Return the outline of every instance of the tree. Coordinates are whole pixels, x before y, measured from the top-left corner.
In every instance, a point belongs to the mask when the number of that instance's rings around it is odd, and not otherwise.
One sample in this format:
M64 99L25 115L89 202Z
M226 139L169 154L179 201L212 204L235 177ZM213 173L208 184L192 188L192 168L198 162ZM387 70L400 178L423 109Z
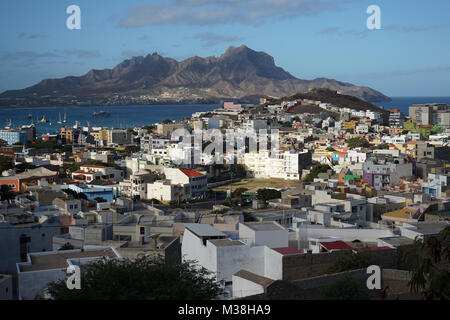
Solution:
M383 143L375 146L370 146L369 149L374 150L389 149L389 146L386 144Z
M71 196L75 199L82 199L87 200L87 196L83 193L79 193L73 190L69 189L63 189L61 190L70 196Z
M364 281L358 281L355 279L348 277L338 280L327 288L323 297L328 300L369 300L370 296L366 287Z
M14 167L14 163L11 157L6 156L2 155L0 155L0 173L6 170L13 169Z
M430 236L425 239L416 238L414 242L414 251L404 255L404 258L412 274L409 284L411 292L421 292L424 298L428 300L434 299L447 300L450 298L450 270L448 265L450 262L450 226L446 226L437 236Z
M277 190L271 189L258 189L257 192L257 198L266 202L266 201L274 199L281 198L281 192Z
M58 251L72 250L76 248L70 243L68 242L66 243L59 248Z
M162 124L169 124L173 123L173 121L169 119L164 119L162 122Z
M332 168L328 165L326 164L321 164L314 166L310 171L310 173L305 177L304 181L308 182L312 182L318 175L320 173L325 173Z
M235 197L239 199L239 203L243 204L242 203L243 197L243 193L244 193L249 190L246 188L244 188L240 187L233 191L233 197Z
M20 173L25 171L29 169L33 169L37 167L36 166L32 164L25 162L21 162L21 163L16 165L15 168L17 173Z
M131 145L133 146L129 146L125 147L125 150L121 152L122 154L122 155L126 156L130 156L134 153L139 152L141 150L139 146L137 146Z
M11 188L7 185L1 185L0 188L0 200L3 201L7 200L11 200L15 198L15 194L11 191Z
M81 290L68 290L65 279L50 283L47 290L54 300L208 300L216 298L223 293L222 284L216 281L208 270L195 264L191 260L180 264L166 263L161 256L140 255L135 260L127 259L103 259L81 266Z
M247 212L243 212L244 220L244 222L254 222L258 221L258 219L254 217L251 213Z
M351 138L346 141L348 147L350 148L365 147L369 147L370 145L370 143L365 139L357 137L353 138Z
M371 265L371 261L366 257L359 254L351 253L351 255L347 257L337 257L334 261L332 265L328 268L327 273L331 274L336 273L364 268L366 268Z

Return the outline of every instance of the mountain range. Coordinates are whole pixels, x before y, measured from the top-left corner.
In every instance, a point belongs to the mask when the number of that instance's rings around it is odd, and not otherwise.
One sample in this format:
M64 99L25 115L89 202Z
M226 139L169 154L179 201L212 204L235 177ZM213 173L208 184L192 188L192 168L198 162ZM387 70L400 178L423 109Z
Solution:
M303 80L295 77L275 64L273 57L263 52L257 52L243 45L239 47L230 47L219 57L192 57L180 62L154 53L125 60L112 69L92 70L82 76L70 76L59 79L46 79L33 86L20 90L10 90L0 94L0 105L25 105L30 106L52 104L68 105L75 104L95 104L106 105L134 103L151 103L192 102L219 103L225 100L231 100L247 103L256 103L259 97L266 95L279 97L291 95L297 92L305 92L313 88L327 88L371 102L390 101L388 97L373 89L342 82L333 79L319 78L312 80Z

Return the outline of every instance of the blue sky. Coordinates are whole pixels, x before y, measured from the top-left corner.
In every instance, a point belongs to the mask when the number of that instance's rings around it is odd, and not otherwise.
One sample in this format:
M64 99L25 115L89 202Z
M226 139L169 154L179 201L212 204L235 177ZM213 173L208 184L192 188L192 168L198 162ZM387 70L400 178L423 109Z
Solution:
M371 87L391 96L450 96L450 63L449 58L450 0L413 1L401 0L171 0L164 1L134 0L42 0L38 1L20 0L6 0L0 2L0 91L23 88L34 84L45 78L57 78L69 75L81 75L92 69L112 68L126 58L155 52L179 60L192 56L219 56L230 46L246 45L254 50L266 52L275 58L275 63L298 78L307 79L326 77ZM374 4L381 8L381 30L369 31L366 27L367 7ZM66 8L73 3L81 8L81 30L68 30Z

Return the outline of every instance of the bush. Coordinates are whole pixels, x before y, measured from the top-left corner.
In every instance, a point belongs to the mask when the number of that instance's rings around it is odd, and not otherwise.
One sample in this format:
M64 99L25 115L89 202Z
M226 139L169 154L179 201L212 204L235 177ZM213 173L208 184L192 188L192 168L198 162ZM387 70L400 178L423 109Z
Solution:
M364 281L358 281L352 278L348 277L337 281L328 287L323 297L328 300L369 300L370 296L366 287Z
M320 173L325 173L332 168L329 165L325 164L320 164L315 166L314 166L311 170L309 174L305 177L304 181L308 182L312 182L318 175Z
M220 283L218 283L208 270L195 264L191 261L187 261L180 264L166 263L161 256L152 256L140 255L135 260L127 259L104 259L81 266L81 290L71 290L66 287L66 278L49 284L48 291L52 298L56 300L207 300L214 299L224 293Z
M258 189L257 192L257 198L260 200L267 201L269 200L281 198L281 192L277 190L271 189Z
M367 268L371 263L369 259L364 256L362 256L358 254L352 253L351 256L347 257L338 257L328 269L327 272L332 274L346 271L359 269L363 268Z

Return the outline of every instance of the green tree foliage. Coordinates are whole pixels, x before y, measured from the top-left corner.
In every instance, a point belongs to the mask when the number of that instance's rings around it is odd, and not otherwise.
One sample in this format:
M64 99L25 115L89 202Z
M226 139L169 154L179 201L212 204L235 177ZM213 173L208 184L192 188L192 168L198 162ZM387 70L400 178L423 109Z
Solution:
M257 192L257 198L260 200L267 201L269 200L281 198L281 192L277 190L271 189L258 189Z
M63 193L64 192L75 199L82 199L87 200L87 196L83 193L77 193L76 191L69 189L62 189Z
M369 149L374 150L389 149L389 146L386 144L381 144L374 146L370 146Z
M254 222L258 221L258 219L254 217L251 213L247 212L243 212L244 220L244 222Z
M358 281L355 279L348 277L337 281L329 286L325 291L324 298L328 300L369 300L370 296L368 290L365 286L365 281Z
M314 166L311 170L309 174L305 177L304 181L308 182L312 182L318 175L320 173L325 173L332 168L329 165L325 164L320 164L315 166Z
M14 163L11 157L6 156L2 155L0 155L0 173L6 170L13 169L14 167Z
M35 140L26 144L27 147L29 148L44 149L55 150L59 150L63 149L63 145L62 145L55 141L44 141L40 139L35 139Z
M244 193L249 190L246 188L237 188L237 189L233 191L233 197L238 198L239 203L242 205L243 197L243 193Z
M161 256L150 256L142 255L134 260L128 259L103 259L83 266L81 272L81 290L68 290L65 279L49 284L48 293L56 300L208 300L213 299L224 293L221 284L211 277L211 273L207 269L197 266L192 261L179 264L166 263Z
M33 169L37 167L36 166L32 164L24 162L17 164L15 167L17 173L21 173L29 169Z
M405 255L404 258L412 274L411 279L409 283L411 292L422 292L424 299L430 300L433 299L445 300L449 300L450 296L450 271L449 267L450 261L450 227L448 226L440 232L438 236L430 236L425 239L415 238L414 244L415 250Z
M173 121L169 119L164 119L162 122L162 124L169 124L173 123Z
M365 139L357 137L353 138L351 138L346 141L348 147L350 148L365 147L369 147L370 145L370 143Z
M150 132L156 129L156 126L154 125L149 125L141 127L148 132Z
M114 163L105 163L99 160L96 160L90 159L80 163L64 163L63 166L64 171L69 170L70 172L74 172L78 170L79 170L82 165L94 165L112 167L118 170L122 170L122 168L118 165Z
M15 194L12 192L10 187L6 185L1 185L0 188L0 200L3 201L7 200L11 200L15 198Z
M75 249L73 245L68 242L66 243L59 248L58 251L72 250Z
M359 254L351 253L351 255L347 257L340 257L336 258L332 265L328 268L327 273L331 274L336 273L364 268L366 268L371 265L371 261L366 257Z

